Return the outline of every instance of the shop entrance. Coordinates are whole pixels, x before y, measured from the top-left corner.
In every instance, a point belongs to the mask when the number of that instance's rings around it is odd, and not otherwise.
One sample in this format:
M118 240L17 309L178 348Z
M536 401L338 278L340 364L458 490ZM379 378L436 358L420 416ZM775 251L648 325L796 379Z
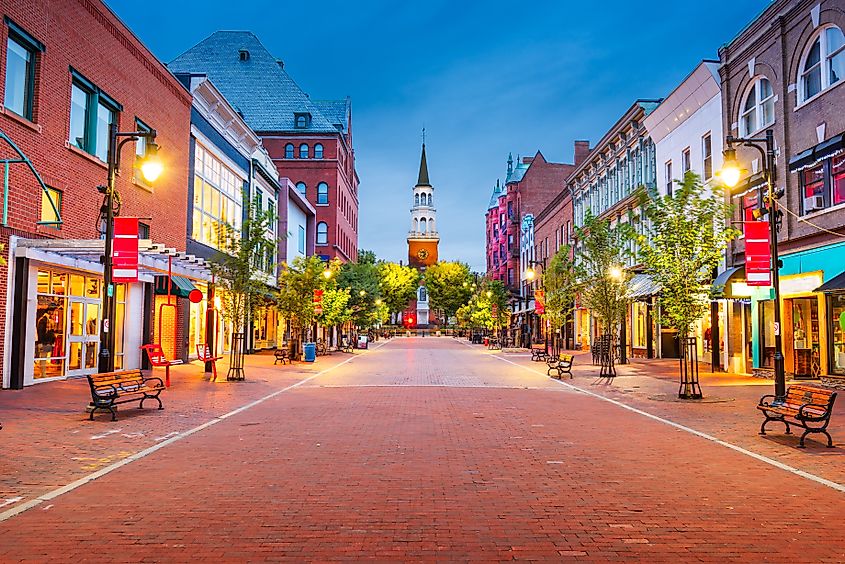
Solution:
M818 301L816 297L796 298L786 300L787 312L791 314L791 326L792 330L791 339L786 341L792 346L793 373L795 378L812 378L817 377L820 371L820 345L819 312Z
M76 297L70 297L68 301L69 307L68 324L66 332L67 336L67 376L80 376L97 373L98 359L100 316L100 299L91 299Z

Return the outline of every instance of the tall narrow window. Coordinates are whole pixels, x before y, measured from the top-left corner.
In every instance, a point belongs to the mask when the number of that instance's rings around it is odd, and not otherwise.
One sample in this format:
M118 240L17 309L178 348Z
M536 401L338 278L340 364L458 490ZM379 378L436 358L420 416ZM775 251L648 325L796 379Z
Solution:
M688 147L682 151L682 174L686 174L686 172L690 171L691 167L691 152L689 147Z
M294 145L290 143L288 143L285 147L285 158L288 159L292 159L295 157L294 152Z
M299 158L302 159L308 159L309 157L309 146L304 143L300 145L299 150Z
M71 101L69 131L68 142L105 162L107 158L108 152L110 126L117 121L117 114L121 109L120 105L109 97L101 90L73 71L73 80L71 90Z
M712 145L711 134L709 133L702 137L702 147L703 179L706 181L712 177Z
M420 204L420 198L419 194L415 194L414 199L414 204L415 206L419 206Z
M751 88L748 92L742 108L740 119L740 132L742 136L748 136L774 123L775 118L774 113L774 93L770 81L764 77L760 77L753 84Z
M314 158L317 159L323 159L323 145L318 143L314 147Z
M300 225L298 228L298 252L304 255L306 252L306 231L304 226Z
M324 182L320 182L317 187L317 205L328 205L328 185Z
M29 120L33 120L33 105L35 86L35 65L37 49L31 43L10 31L7 43L6 60L5 94L4 103L6 108Z
M300 181L296 185L297 190L304 196L308 195L306 194L307 188L305 183Z
M69 142L78 148L85 150L87 146L86 139L86 133L88 118L88 95L80 86L73 84L71 88L71 104L70 117Z
M428 194L427 199L427 204L430 208L432 205L432 194Z
M321 245L328 245L328 226L326 222L320 222L317 224L316 235L316 244Z
M673 188L674 182L672 170L672 161L665 162L665 177L666 195L673 196Z
M845 73L845 37L840 29L835 26L830 26L821 30L818 35L813 41L802 63L802 69L800 73L799 102L805 101L840 81Z

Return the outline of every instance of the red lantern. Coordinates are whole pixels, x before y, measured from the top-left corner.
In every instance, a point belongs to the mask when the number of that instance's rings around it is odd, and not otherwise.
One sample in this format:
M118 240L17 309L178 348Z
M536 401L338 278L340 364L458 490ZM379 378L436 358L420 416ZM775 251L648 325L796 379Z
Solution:
M191 303L199 303L202 301L203 295L201 291L195 288L189 292L188 298Z

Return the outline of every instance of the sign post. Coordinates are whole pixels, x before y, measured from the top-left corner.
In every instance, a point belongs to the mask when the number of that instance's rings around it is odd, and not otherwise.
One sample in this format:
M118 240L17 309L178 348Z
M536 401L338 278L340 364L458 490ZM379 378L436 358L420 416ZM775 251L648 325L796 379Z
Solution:
M760 221L745 221L744 226L745 236L746 276L747 286L772 286L771 262L771 249L770 232L768 222Z

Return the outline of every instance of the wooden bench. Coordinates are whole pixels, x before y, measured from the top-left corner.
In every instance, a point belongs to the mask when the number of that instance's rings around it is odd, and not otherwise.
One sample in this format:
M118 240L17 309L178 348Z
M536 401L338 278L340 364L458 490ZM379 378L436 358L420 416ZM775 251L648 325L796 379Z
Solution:
M544 344L538 345L531 345L531 360L537 362L545 360L548 355Z
M556 379L561 379L563 373L569 374L570 379L573 379L572 370L574 356L569 354L563 354L559 356L553 355L547 356L546 362L548 367L547 371L547 375L553 377L551 373L554 369L557 373Z
M316 352L315 350L317 356L323 356L329 353L327 344L325 340L319 339L316 343Z
M216 361L224 357L220 356L214 356L211 352L209 345L205 343L196 345L198 360L204 363L211 363L213 375L212 381L216 381L217 377Z
M488 341L488 349L491 350L498 349L500 350L502 348L500 342L498 338L490 338Z
M827 447L833 448L832 439L826 429L829 423L837 393L830 390L804 385L793 385L787 388L785 397L781 400L772 395L765 395L761 398L757 408L764 413L765 419L761 426L760 435L766 435L765 426L770 421L780 421L786 425L786 434L791 434L791 425L795 425L805 429L799 441L799 448L805 448L804 441L806 436L811 433L822 433L828 438Z
M184 362L180 359L170 360L166 358L160 344L147 344L140 347L147 355L149 361L153 367L164 367L166 372L165 385L168 389L170 386L170 376L169 367L175 365L179 365Z
M281 361L283 365L291 362L290 355L289 351L287 347L277 348L274 352L274 365Z
M96 410L107 410L111 412L113 422L117 419L116 405L135 401L139 401L139 408L143 409L143 404L146 399L155 399L158 403L158 409L164 409L159 395L165 388L164 384L160 378L154 377L145 377L139 369L95 374L87 376L91 392L93 406L89 414L89 420L93 420Z
M353 346L351 342L345 339L344 338L341 342L340 348L342 352L351 353L353 352Z

